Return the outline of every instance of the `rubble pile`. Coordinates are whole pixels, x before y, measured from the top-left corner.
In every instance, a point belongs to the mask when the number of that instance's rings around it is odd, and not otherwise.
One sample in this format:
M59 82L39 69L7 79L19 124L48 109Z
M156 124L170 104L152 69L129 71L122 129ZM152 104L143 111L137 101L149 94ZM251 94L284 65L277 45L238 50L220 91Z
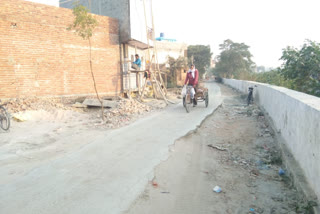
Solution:
M6 107L10 113L15 113L28 110L49 110L53 108L63 109L64 110L69 110L73 108L71 108L66 106L62 103L60 98L38 98L34 97L36 98L22 98L12 99L5 102L6 103L7 103Z
M141 103L136 100L132 99L123 99L121 100L120 100L118 105L117 108L113 108L105 110L106 122L108 124L110 124L110 127L118 127L122 125L124 123L126 123L133 119L134 116L143 114L151 111L152 109L153 108L149 106Z
M25 98L6 100L6 107L12 116L16 117L16 120L21 122L23 121L30 120L20 116L19 114L28 111L37 111L42 110L49 112L56 112L54 110L68 110L80 112L89 115L89 119L90 117L94 123L101 119L101 107L93 106L87 106L81 102L87 98L81 97L83 98ZM153 110L159 109L163 108L163 103L165 107L166 106L163 101L159 102L144 104L134 99L130 99L116 98L117 99L108 100L109 104L113 101L114 106L105 105L106 108L104 109L105 121L99 124L100 125L104 124L111 128L117 128L127 124L142 115Z

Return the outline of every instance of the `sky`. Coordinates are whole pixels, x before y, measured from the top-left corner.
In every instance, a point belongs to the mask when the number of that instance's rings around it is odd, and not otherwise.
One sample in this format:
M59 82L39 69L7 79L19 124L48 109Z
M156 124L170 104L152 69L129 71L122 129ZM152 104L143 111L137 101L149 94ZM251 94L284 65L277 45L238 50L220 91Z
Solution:
M25 0L28 1L34 2L38 3L45 4L53 6L59 7L59 0Z
M210 45L214 57L220 53L219 46L225 39L230 39L234 42L240 43L244 43L250 47L250 51L253 56L253 60L258 66L275 67L282 65L280 59L282 54L282 50L288 46L301 47L307 38L320 43L320 29L319 25L320 17L320 0L153 0L153 7L156 38L162 31L167 38L177 39L178 42L184 42L190 45ZM31 0L41 3L45 3L53 5L58 5L58 0Z
M215 56L219 54L219 46L225 39L230 39L234 42L240 43L244 43L250 47L250 51L253 56L253 60L258 66L275 67L280 66L282 62L278 60L282 55L282 50L288 46L301 47L307 38L320 43L320 30L319 26L320 16L320 0L195 0L153 0L155 29L156 33L163 32L167 38L174 38L181 42L185 42L193 45L197 44L210 45L212 51Z

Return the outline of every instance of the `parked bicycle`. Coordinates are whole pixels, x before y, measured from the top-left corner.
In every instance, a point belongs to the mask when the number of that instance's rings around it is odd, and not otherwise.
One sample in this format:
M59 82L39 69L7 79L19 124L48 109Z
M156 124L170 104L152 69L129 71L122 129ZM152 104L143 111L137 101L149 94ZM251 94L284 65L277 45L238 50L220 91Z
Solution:
M4 106L5 104L0 105L0 127L4 130L6 131L9 130L10 126L10 118L9 114ZM0 102L1 104L1 99Z
M253 104L253 90L254 88L253 87L249 87L249 93L247 99L247 105Z

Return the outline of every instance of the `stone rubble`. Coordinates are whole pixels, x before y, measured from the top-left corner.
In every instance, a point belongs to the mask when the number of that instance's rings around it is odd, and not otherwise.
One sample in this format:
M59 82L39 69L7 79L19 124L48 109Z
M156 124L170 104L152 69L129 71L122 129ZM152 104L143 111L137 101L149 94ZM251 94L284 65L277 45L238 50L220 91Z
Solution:
M32 110L50 110L54 108L59 109L67 110L71 110L72 108L65 105L61 102L61 98L17 98L15 99L11 99L7 101L6 101L2 103L6 103L6 107L9 112L11 113L15 113L23 111Z
M35 97L31 98L19 98L6 100L1 103L6 103L6 107L10 114L13 116L23 112L43 110L49 112L54 112L57 110L71 110L89 115L90 121L86 121L88 125L97 125L109 128L117 128L128 124L134 120L152 111L160 110L166 107L166 103L164 101L151 98L146 98L143 103L138 101L137 98L133 99L129 99L120 97L100 97L108 102L114 102L116 107L110 108L105 108L104 111L105 121L102 121L101 116L101 107L92 107L82 104L87 99L96 99L95 95L83 97L45 98L39 98ZM181 89L174 88L176 89L168 89L168 96L173 97L173 100L179 101L181 100L177 100L176 96L181 93Z
M106 118L106 124L110 124L108 126L111 128L120 127L123 123L126 124L130 121L135 117L140 115L140 116L153 110L153 108L149 106L139 102L137 100L133 99L124 99L120 100L117 108L113 108L105 110L104 114Z

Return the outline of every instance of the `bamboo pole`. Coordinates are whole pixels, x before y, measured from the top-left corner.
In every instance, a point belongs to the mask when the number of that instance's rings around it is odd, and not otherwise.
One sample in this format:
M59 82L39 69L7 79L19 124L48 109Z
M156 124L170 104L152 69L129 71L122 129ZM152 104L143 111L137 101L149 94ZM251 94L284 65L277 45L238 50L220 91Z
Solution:
M158 56L157 51L157 47L156 42L154 38L154 34L152 37L154 44L154 50L156 57L157 70L161 84L163 87L165 94L167 94L167 90L164 84L163 78L162 78L159 66ZM155 31L154 22L153 7L152 0L150 0L151 4L151 10L152 22L152 26L154 33Z
M149 60L150 58L150 48L148 36L148 31L147 22L146 11L145 0L143 0L144 10L144 14L146 27L146 31L147 41L148 46ZM155 77L154 79L154 76L152 70L152 66L150 66L150 72L153 77L154 80L155 78L156 86L157 84L158 88L159 91L166 103L168 103L166 98L159 83ZM155 90L155 87L153 87L153 90ZM161 74L160 77L161 79ZM159 72L160 74L160 71Z
M147 78L146 78L144 86L142 90L142 92L140 96L140 100L141 102L144 96L144 92L147 84ZM150 62L149 60L149 70L151 76L151 69L153 68L151 68L153 60L153 56Z

